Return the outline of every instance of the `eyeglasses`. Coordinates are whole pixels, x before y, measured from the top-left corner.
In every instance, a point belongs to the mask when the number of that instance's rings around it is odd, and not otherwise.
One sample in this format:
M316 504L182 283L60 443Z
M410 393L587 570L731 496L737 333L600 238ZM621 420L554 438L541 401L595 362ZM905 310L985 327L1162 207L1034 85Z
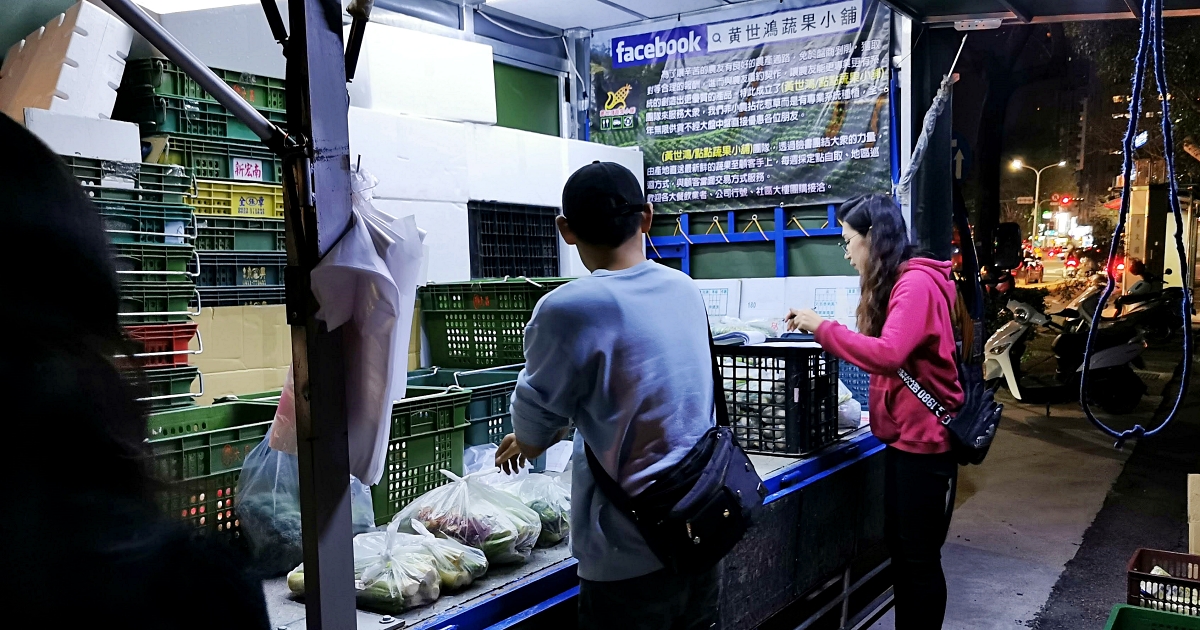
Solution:
M841 248L842 248L844 253L848 253L848 248L851 241L855 238L862 235L860 234L853 234L850 238L845 240L840 243Z

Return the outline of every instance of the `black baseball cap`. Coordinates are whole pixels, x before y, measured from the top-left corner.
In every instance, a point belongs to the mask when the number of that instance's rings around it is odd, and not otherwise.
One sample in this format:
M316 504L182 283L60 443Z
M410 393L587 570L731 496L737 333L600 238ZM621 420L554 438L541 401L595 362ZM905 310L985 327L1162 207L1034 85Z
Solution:
M563 214L569 224L587 223L603 219L609 219L641 212L646 204L641 184L630 170L617 163L595 161L577 170L565 183L562 198Z

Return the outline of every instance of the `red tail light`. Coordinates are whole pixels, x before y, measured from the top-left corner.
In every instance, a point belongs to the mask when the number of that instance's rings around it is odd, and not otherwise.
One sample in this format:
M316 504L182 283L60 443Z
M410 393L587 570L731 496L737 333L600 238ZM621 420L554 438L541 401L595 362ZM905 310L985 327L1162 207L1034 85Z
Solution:
M1066 261L1066 266L1070 267L1074 267L1078 266L1078 261L1074 259L1070 259Z

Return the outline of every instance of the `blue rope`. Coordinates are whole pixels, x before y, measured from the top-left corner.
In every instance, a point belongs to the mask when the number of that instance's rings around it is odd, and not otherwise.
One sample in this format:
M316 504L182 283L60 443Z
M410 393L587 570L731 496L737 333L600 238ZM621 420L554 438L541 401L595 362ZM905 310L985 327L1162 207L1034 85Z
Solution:
M1162 0L1143 0L1141 30L1129 109L1129 121L1123 144L1123 182L1120 212L1109 253L1109 267L1115 258L1129 211L1133 154L1133 143L1141 113L1142 94L1148 54L1153 54L1157 90L1162 102L1161 129L1164 142L1169 190L1169 203L1174 215L1176 226L1175 242L1182 262L1187 260L1183 239L1183 220L1180 208L1174 158L1173 126L1170 118L1162 16ZM1086 393L1095 338L1104 309L1115 287L1115 278L1110 275L1089 327L1080 386L1080 402L1087 417L1096 427L1116 439L1115 447L1121 448L1127 439L1153 436L1167 426L1178 412L1186 393L1189 377L1192 352L1192 340L1190 328L1192 302L1188 268L1181 272L1184 297L1181 306L1184 336L1181 384L1171 411L1159 426L1149 431L1139 423L1127 430L1119 432L1108 427L1092 414Z

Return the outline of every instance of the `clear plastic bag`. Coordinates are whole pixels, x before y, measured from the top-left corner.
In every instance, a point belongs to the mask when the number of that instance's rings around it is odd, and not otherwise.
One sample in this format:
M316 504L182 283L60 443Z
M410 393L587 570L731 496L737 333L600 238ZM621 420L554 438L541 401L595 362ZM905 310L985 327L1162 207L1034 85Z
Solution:
M394 523L385 531L363 533L353 539L354 572L357 604L364 609L387 614L396 614L413 607L435 602L440 595L441 584L434 557L412 536L398 533ZM301 564L288 574L287 583L290 591L298 595L304 594L304 568Z
M266 576L280 576L303 561L299 494L298 461L296 456L270 448L271 433L247 455L238 481L236 510L240 525L250 544L256 569ZM374 527L374 514L370 490L351 475L350 483L353 531L358 533L367 531Z
M397 534L410 538L414 544L425 549L431 556L440 579L443 592L456 590L466 586L485 574L489 566L485 554L479 549L467 546L453 539L437 537L426 529L419 521L412 521L409 526L417 534Z
M297 455L297 435L295 417L295 405L293 369L290 365L285 382L282 389L274 420L271 426L269 445L272 449L292 455Z
M541 523L541 531L536 546L545 547L556 545L569 535L570 527L571 492L569 480L565 482L555 475L541 473L502 477L491 482L496 487L516 495L521 501L538 515Z
M494 444L487 444L467 447L464 452L464 473L468 475L495 467L495 457L498 450L498 446Z
M853 394L843 382L839 380L838 385L839 390L838 421L839 430L844 430L857 429L861 424L862 417L861 404L853 398Z
M539 516L514 495L491 486L479 477L495 474L495 467L461 478L446 470L440 471L453 482L434 489L416 499L397 514L393 520L404 532L417 533L412 527L412 521L416 520L432 533L459 541L465 545L482 550L491 565L522 562L528 558L541 533L541 522Z

